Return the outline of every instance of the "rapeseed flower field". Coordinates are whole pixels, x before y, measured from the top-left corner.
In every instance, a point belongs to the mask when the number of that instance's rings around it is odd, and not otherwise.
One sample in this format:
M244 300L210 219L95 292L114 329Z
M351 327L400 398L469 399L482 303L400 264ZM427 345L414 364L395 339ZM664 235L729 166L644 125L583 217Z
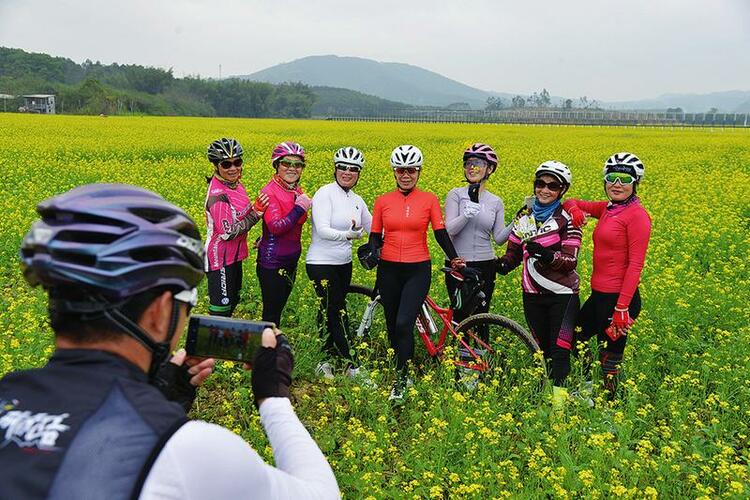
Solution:
M462 184L461 151L471 142L488 142L498 150L501 162L488 187L504 199L508 219L530 193L534 168L544 160L556 159L570 166L575 177L569 197L603 199L601 166L608 155L623 150L635 152L646 164L646 177L638 191L653 220L653 231L641 287L644 309L630 336L625 354L625 396L609 403L594 379L594 408L572 401L560 412L551 411L550 390L532 376L511 386L497 380L484 380L473 393L455 384L450 361L432 362L418 345L415 382L404 405L394 407L386 400L393 376L383 331L355 343L376 386L360 385L343 377L325 381L314 376L320 345L316 325L316 297L301 265L282 324L296 350L297 364L293 398L298 413L330 461L345 498L569 498L747 498L750 494L750 199L750 134L747 130L562 127L126 117L0 115L0 177L3 187L0 202L0 328L0 374L40 365L52 351L52 334L46 322L45 293L28 287L21 276L17 254L21 239L36 216L34 206L42 199L88 182L126 182L152 189L187 210L204 227L205 176L212 174L204 152L209 142L224 135L237 138L246 150L243 184L253 193L271 177L270 148L286 138L300 142L310 155L301 183L309 194L332 179L331 157L336 148L351 144L363 150L367 160L357 191L371 206L376 196L395 187L387 160L393 147L407 142L421 147L426 159L419 186L444 198L449 189ZM233 364L222 362L213 378L205 385L191 415L234 429L269 461L273 457L253 408L248 375ZM524 324L518 271L498 279L492 309ZM253 265L246 265L243 298L235 316L250 318L260 317L260 296ZM583 298L587 297L591 265L591 224L585 227L579 266ZM431 295L446 303L439 246L429 237L434 269ZM355 265L354 282L372 285L374 274ZM583 382L579 361L573 360L572 387ZM206 313L205 285L197 312ZM303 248L310 242L309 224L303 232ZM259 236L260 227L254 227L249 239Z

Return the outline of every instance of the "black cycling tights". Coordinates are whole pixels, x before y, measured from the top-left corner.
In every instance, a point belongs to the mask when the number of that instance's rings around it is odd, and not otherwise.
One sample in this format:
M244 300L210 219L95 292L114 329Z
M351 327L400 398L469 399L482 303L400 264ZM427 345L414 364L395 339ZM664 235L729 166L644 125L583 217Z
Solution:
M297 267L296 264L286 267L274 269L266 269L257 264L256 271L260 285L263 304L262 320L272 322L280 326L282 312L286 304L293 287L296 277L296 271Z
M242 285L242 260L235 263L207 273L209 301L209 314L213 315L231 317L240 299L240 292Z
M570 351L572 347L575 326L580 304L579 296L575 294L539 294L523 293L524 312L527 323L550 365L550 375L555 386L562 386L570 371Z
M348 338L349 334L349 322L346 307L346 294L351 282L352 272L352 262L347 264L334 265L312 264L306 264L307 273L312 282L316 293L319 299L318 324L324 337L323 351L331 357L342 357L350 362L352 358L350 351Z
M414 338L413 333L417 316L429 291L431 280L431 261L412 263L398 263L381 260L378 266L377 275L377 286L380 292L381 302L383 306L390 343L396 354L396 369L403 374L409 360L413 358L414 352Z
M600 350L599 356L602 369L608 388L614 390L619 372L627 339L626 335L613 342L605 333L605 329L610 325L615 306L619 297L619 293L606 293L592 290L591 294L584 304L579 314L578 324L581 328L579 340L586 341L596 335L599 344L606 344L604 349ZM629 314L632 319L637 318L641 310L641 300L639 291L637 288L629 305ZM589 371L592 357L588 353L584 358L584 370Z

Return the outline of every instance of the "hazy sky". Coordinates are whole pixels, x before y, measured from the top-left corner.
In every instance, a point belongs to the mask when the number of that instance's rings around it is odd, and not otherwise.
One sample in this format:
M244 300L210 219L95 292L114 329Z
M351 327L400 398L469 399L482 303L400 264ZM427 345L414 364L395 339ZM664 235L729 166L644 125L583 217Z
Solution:
M221 64L223 76L245 74L310 55L335 54L414 64L482 89L527 94L545 87L552 95L617 100L654 97L663 93L701 93L726 90L750 90L750 0L499 0L429 1L245 0L0 0L0 45L67 57L79 63L87 58L105 63L132 63L174 69L175 77L189 74L216 77Z

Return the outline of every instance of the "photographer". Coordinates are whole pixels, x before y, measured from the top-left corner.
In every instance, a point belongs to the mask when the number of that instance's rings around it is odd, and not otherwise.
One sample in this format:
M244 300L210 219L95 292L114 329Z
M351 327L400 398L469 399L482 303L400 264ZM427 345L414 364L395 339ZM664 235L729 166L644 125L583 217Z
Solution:
M263 426L273 449L278 469L266 464L252 448L231 431L209 423L189 420L186 416L196 389L213 370L213 360L187 359L181 350L168 362L169 353L177 346L197 296L195 288L203 277L203 251L197 226L184 212L152 192L129 185L103 184L80 187L40 203L37 208L42 219L34 224L22 243L21 256L24 274L30 285L42 285L49 293L49 320L55 335L56 350L44 368L9 373L0 382L0 498L340 498L336 480L324 456L295 415L288 398L293 360L287 339L267 329L253 363L252 386Z

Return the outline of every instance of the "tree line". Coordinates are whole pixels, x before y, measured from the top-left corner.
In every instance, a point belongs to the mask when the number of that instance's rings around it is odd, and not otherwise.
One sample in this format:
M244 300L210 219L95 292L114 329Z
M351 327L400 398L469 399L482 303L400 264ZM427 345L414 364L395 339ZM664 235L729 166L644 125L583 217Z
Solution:
M82 114L132 114L245 117L278 117L305 118L310 116L316 96L309 87L301 83L273 84L234 79L214 80L193 76L175 79L171 68L167 70L137 65L104 64L87 60L80 65L66 58L26 52L20 49L0 47L0 94L55 94L57 111L61 113ZM18 106L21 101L11 103Z

